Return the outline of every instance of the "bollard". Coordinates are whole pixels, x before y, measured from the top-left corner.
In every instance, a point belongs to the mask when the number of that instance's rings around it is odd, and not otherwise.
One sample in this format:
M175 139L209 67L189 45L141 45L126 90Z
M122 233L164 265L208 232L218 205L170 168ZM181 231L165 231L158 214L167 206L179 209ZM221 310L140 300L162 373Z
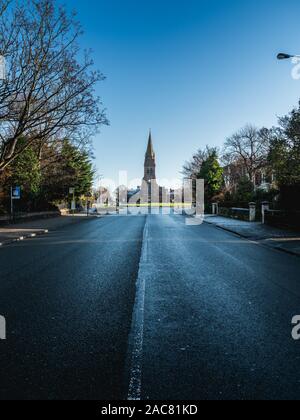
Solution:
M265 224L265 215L266 211L270 210L270 203L266 201L264 202L262 202L262 224Z
M252 202L250 203L249 204L249 220L250 222L254 222L256 219L256 203Z
M212 203L212 214L214 215L218 215L218 203Z

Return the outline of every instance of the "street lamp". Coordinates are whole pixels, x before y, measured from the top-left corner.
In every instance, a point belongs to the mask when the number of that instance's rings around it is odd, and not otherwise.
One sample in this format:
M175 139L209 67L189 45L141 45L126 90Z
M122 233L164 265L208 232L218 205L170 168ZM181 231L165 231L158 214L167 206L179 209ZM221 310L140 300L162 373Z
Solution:
M277 55L277 59L280 60L284 60L294 58L300 58L300 56L298 55L292 55L284 53L280 53Z

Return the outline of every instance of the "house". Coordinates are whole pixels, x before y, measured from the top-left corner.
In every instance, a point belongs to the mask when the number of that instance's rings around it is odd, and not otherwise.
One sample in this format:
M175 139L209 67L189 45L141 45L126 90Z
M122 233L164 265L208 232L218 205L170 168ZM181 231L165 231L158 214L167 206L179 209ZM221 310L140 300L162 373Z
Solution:
M250 177L244 163L241 161L237 161L228 165L223 168L224 172L224 178L226 190L230 192L235 192L240 179L244 177ZM266 165L266 166L257 170L254 176L253 181L254 186L255 190L271 191L271 189L276 187L276 181L274 172Z

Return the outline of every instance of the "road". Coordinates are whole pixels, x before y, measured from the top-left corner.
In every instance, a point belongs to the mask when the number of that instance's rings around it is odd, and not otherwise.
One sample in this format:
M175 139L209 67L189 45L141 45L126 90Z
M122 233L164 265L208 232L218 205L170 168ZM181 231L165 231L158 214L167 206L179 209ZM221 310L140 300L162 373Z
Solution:
M34 239L0 249L0 314L7 318L7 341L0 341L0 399L72 399L113 400L131 397L146 399L300 399L300 343L291 339L291 321L293 316L300 314L300 259L243 239L209 225L186 226L184 217L176 215L157 216L113 217L89 220Z

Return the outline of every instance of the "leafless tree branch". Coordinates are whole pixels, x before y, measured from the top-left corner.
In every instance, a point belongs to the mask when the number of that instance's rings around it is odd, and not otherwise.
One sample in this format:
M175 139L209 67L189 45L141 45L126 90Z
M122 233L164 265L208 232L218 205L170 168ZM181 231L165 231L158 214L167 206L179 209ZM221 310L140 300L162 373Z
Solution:
M43 142L68 138L79 138L93 135L101 124L108 123L100 99L95 96L95 85L105 78L101 73L93 70L93 63L88 52L82 53L78 45L78 39L82 33L80 26L76 21L74 16L68 16L64 8L57 7L54 0L28 0L20 3L8 11L7 7L9 1L0 0L0 50L6 58L7 64L7 79L0 84L0 172L13 162L27 147ZM22 138L22 148L17 146Z

